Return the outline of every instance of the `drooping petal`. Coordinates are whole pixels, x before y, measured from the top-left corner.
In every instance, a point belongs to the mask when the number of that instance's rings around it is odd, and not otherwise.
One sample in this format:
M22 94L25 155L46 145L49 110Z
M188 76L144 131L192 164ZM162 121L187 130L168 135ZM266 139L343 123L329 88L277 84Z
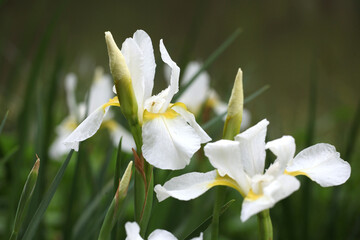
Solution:
M274 163L279 162L278 173L276 174L283 174L287 166L287 164L291 162L294 156L295 152L295 141L293 137L291 136L283 136L283 137L266 143L266 149L270 149L277 157L277 158Z
M133 38L142 52L143 56L143 64L144 86L144 99L146 99L150 97L151 96L154 83L155 69L156 67L154 55L154 52L151 39L147 33L142 30L138 30L134 33Z
M140 229L139 225L135 222L127 222L125 225L125 230L127 235L126 240L143 240L140 235Z
M91 113L97 109L100 106L105 103L111 98L115 95L113 94L112 89L112 81L109 75L104 75L100 77L101 78L95 80L91 86L90 93L89 91L88 108L88 112Z
M181 115L191 127L195 128L194 129L200 137L201 139L201 143L205 143L211 141L211 139L208 135L200 126L196 121L196 120L193 114L186 110L186 106L185 108L184 106L175 104L170 108L172 109Z
M142 116L144 108L143 103L144 105L144 94L145 90L144 73L144 57L141 50L133 38L127 38L122 45L121 51L124 57L131 76L131 79L133 88L138 106L138 116L141 123L142 120Z
M177 238L171 233L165 230L160 229L156 229L149 235L148 240L177 240Z
M210 79L208 72L203 71L185 91L181 95L177 101L184 103L192 113L198 114L208 95ZM184 75L182 79L181 85L184 85L189 82L194 75L198 72L202 65L198 62L190 62L186 68Z
M186 200L184 201L190 200L196 198L204 193L212 187L216 185L212 184L216 181L217 173L218 171L214 170L209 172L203 173L195 172L189 173L173 178L167 182L162 186L158 184L154 189L159 202L163 201L169 197L172 197L181 200Z
M253 176L257 174L263 174L265 162L265 138L267 129L267 125L270 123L265 119L254 126L239 134L235 138L240 144L242 162L245 171L249 176Z
M225 140L220 140L213 143L208 143L204 148L205 155L209 158L209 160L213 167L217 169L220 175L220 176L224 177L226 175L235 180L238 184L242 190L242 194L246 194L249 190L250 186L249 180L245 173L243 169L242 158L239 143L235 141Z
M143 145L142 147L143 155L148 162L154 166L161 169L181 169L188 165L192 156L200 147L201 140L196 131L186 122L184 118L173 111L175 115L166 116L166 112L164 115L161 114L150 120L145 121L142 129Z
M320 143L305 149L298 154L294 159L292 163L288 166L286 170L288 174L296 176L297 175L306 175L314 181L324 187L340 185L347 181L350 176L351 172L351 168L348 162L345 161L340 158L340 154L336 151L335 147L329 144Z
M167 108L169 105L173 96L178 92L179 87L179 83L180 69L177 65L171 58L166 49L162 39L160 41L160 47L161 57L162 59L171 69L170 86L167 88L169 89L164 106Z
M79 146L79 142L83 141L89 138L95 134L98 130L100 127L108 108L104 109L100 106L99 108L89 115L64 141L65 146L66 146L77 151L78 151Z
M119 142L119 141L122 137L122 147L121 145L122 150L126 152L131 153L133 148L136 149L136 146L133 138L131 134L123 127L119 124L113 120L105 120L102 125L107 128L109 129L110 135L114 146L118 146Z
M291 195L294 191L298 190L300 186L300 182L294 177L286 175L281 175L267 185L263 187L263 192L261 195L253 197L246 197L243 202L242 206L241 215L241 219L243 222L252 216L266 209L273 207L275 203Z

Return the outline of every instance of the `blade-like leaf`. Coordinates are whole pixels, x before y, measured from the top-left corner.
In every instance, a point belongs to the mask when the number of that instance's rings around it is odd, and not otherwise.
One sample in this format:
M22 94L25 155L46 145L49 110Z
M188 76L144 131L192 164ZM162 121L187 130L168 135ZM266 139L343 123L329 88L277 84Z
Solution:
M9 111L8 109L1 123L0 128L0 134L1 134L6 121Z
M73 152L73 150L71 150L68 155L66 159L57 173L49 189L40 204L37 210L31 220L22 239L25 240L29 239L27 240L33 239L33 237L41 220L55 193L61 181L63 176L72 156Z

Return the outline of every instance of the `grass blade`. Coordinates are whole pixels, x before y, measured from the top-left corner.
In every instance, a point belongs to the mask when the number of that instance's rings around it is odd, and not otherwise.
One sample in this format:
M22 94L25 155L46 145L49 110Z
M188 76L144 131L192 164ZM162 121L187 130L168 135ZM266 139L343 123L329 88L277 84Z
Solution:
M6 120L8 116L9 111L8 109L1 123L0 128L0 134L1 134L5 124Z
M174 97L174 103L181 95L195 80L201 73L205 70L222 54L234 41L239 35L242 31L240 28L238 28L209 56L206 60L202 66L195 75L191 78L189 82L184 85Z
M49 189L40 204L37 210L31 220L22 239L24 240L28 240L33 239L33 237L41 220L42 220L43 216L53 197L61 181L63 176L72 156L74 150L71 150L68 155L55 177Z
M207 218L197 227L187 235L184 239L185 240L189 240L192 238L199 236L201 232L203 232L208 228L212 221L213 215L212 215ZM219 215L220 217L235 201L236 200L232 199L222 206L220 210Z

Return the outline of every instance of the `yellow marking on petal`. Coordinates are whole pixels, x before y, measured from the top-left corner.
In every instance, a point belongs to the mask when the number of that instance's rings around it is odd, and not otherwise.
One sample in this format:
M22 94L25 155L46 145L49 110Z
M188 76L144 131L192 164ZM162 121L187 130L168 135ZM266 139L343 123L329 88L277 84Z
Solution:
M107 128L111 131L115 131L117 129L117 125L116 121L115 121L111 119L112 120L109 120L103 121L102 126L103 127Z
M66 123L64 125L65 128L72 131L73 130L75 130L77 128L78 124L76 121L70 120L68 121L66 121Z
M102 108L104 111L105 112L106 107L111 106L115 106L120 107L120 103L117 96L115 96L115 97L111 99L106 103L102 105Z
M304 175L310 178L305 172L299 171L295 171L289 172L286 170L285 169L284 174L286 174L292 176Z
M246 196L245 199L250 201L254 201L263 196L262 194L255 194L251 188L250 190Z
M186 110L187 110L187 108L185 104L181 102L177 102L173 104L170 104L170 108L175 107L173 106L178 106Z
M233 179L226 175L222 177L218 173L214 181L208 184L209 189L210 188L216 186L227 186L233 188L239 192L243 197L244 195L244 194L239 185Z
M146 122L155 119L155 118L164 117L168 119L172 119L177 117L179 114L172 109L170 107L166 112L162 113L156 113L148 112L146 109L144 112L143 118L145 123Z

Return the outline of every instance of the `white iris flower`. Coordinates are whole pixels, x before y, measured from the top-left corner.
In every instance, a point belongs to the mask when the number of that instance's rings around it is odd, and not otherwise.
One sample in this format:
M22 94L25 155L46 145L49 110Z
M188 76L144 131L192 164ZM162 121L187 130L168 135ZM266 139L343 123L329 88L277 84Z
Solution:
M239 191L244 198L241 213L241 220L245 221L251 216L274 206L276 202L287 197L300 187L300 182L294 177L298 175L303 175L307 176L324 187L339 185L343 183L349 178L351 170L350 165L340 158L339 154L332 145L320 143L303 150L294 159L295 147L295 140L290 136L285 136L279 139L269 142L265 145L265 138L267 129L268 121L264 119L256 125L241 133L235 137L235 141L225 140L221 140L214 143L210 143L205 146L205 155L209 158L210 163L217 169L206 173L195 172L186 174L171 179L162 186L158 185L154 187L158 200L162 201L170 196L182 200L188 200L196 198L214 186L223 185L232 187ZM277 157L274 163L264 172L266 149L270 149Z
M128 222L125 224L125 228L127 236L125 240L143 240L143 239L140 235L140 230L139 225L135 222ZM156 229L149 235L148 240L177 240L177 239L174 235L169 232L165 230L160 229ZM201 233L199 237L192 238L192 240L202 240L203 238L203 234Z
M69 152L70 147L64 145L64 141L77 127L85 116L86 108L85 102L77 103L75 93L77 82L77 78L75 74L71 73L66 76L65 81L66 99L69 110L69 114L56 128L57 137L51 146L49 152L50 157L56 159ZM94 81L89 92L88 107L88 113L93 111L107 101L113 94L111 90L111 80L110 76L102 74L102 68L96 68ZM127 144L123 144L123 149L129 153L134 144L131 134L116 122L111 119L110 115L103 121L103 127L108 129L114 146L117 146L121 137L122 136Z
M132 87L134 91L138 107L138 114L139 124L142 125L142 136L143 144L142 149L143 155L148 162L157 168L166 169L181 169L188 165L193 154L199 149L201 144L212 140L197 123L193 114L189 112L184 104L179 102L174 104L170 103L173 97L178 91L180 69L170 57L164 45L162 40L160 40L160 51L162 60L170 67L171 71L170 84L167 88L156 95L152 96L152 92L154 83L155 67L156 67L152 43L150 38L146 32L139 30L134 33L133 38L127 38L122 45L121 52L119 52L110 32L106 32L105 35L108 45L115 54L122 54L131 77ZM97 109L86 119L82 122L78 128L65 140L65 144L77 150L78 142L82 141L94 135L99 128L110 105L111 106L120 106L119 100L116 96L108 102Z

